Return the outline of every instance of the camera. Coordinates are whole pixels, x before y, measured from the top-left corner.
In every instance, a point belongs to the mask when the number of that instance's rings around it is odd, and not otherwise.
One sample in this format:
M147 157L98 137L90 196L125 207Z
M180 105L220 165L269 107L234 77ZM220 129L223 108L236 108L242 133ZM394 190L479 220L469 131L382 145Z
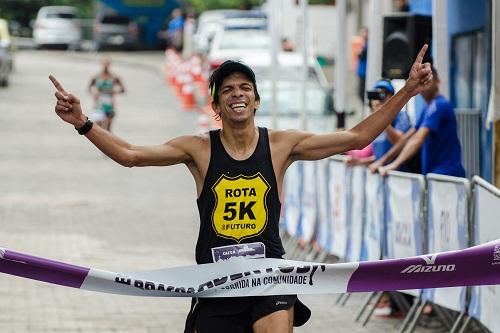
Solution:
M385 99L387 94L385 90L381 89L377 89L375 90L371 90L366 92L368 101L369 100L383 100Z

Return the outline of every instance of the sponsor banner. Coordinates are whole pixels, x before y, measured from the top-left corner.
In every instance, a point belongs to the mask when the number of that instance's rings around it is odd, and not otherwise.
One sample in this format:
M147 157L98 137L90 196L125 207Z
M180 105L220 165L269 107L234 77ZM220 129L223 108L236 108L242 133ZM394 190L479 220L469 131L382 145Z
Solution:
M420 182L417 175L411 177L399 172L391 172L387 178L385 184L385 193L387 233L388 252L386 257L391 258L400 258L418 255L423 253L422 234L423 220L420 213L423 202L423 194L424 188L423 175Z
M347 221L347 194L350 177L348 177L346 167L343 161L331 159L329 162L329 169L328 192L330 211L329 218L331 237L331 247L329 248L329 252L337 256L343 260L346 258L347 250L347 242L349 233L349 229Z
M468 220L469 213L468 209L469 195L469 182L467 179L430 174L427 175L428 193L428 217L427 238L428 244L427 248L428 252L442 252L466 248L468 244ZM428 289L423 292L423 298L439 305L459 312L465 311L466 301L466 288L444 288L442 289Z
M408 258L371 261L356 263L327 264L275 259L244 259L240 257L216 263L129 273L119 273L78 266L29 255L6 249L0 249L0 272L59 285L87 290L114 294L159 297L221 297L254 296L286 294L322 294L352 292L364 292L479 285L493 285L500 284L500 259L496 260L496 252L500 247L500 239L486 244L468 249Z
M349 205L348 216L349 234L348 247L346 257L346 261L360 261L361 259L362 240L364 224L365 196L364 198L365 175L366 168L363 166L350 167L351 171L351 181L348 204Z
M317 188L316 197L318 208L318 227L316 239L319 246L323 249L329 249L331 246L331 234L329 220L330 209L328 197L328 181L329 177L328 172L328 160L324 159L316 162L317 169L316 170L316 178Z
M289 166L285 174L284 185L285 196L284 200L283 215L282 223L284 224L284 228L290 236L294 237L296 236L300 218L301 202L301 189L302 167L302 162L298 161Z
M394 171L390 172L385 182L385 201L386 207L385 211L387 231L387 258L403 258L423 254L423 217L421 213L423 205L425 184L423 175L415 175ZM420 296L420 291L415 290L411 291L407 290L406 293L416 296Z
M307 162L303 162L302 177L301 207L300 226L300 231L301 239L306 242L310 242L314 235L316 228L317 214L316 191L317 191L315 181L315 163L309 161Z
M361 261L372 260L377 260L381 258L382 254L383 238L385 234L384 229L383 189L383 182L381 177L378 173L373 175L371 172L366 172L365 191L365 207L366 211L365 218L365 227L363 233L363 247Z
M476 176L473 180L474 193L473 198L473 207L474 216L473 220L474 226L474 244L490 241L493 237L500 238L500 208L500 190L494 187L482 179ZM471 291L471 299L469 307L469 314L480 321L484 325L492 332L500 332L500 322L497 311L500 307L500 285L495 286L477 287L473 287ZM496 245L494 250L491 254L491 259L495 265L500 266L500 245ZM477 273L482 274L478 269Z

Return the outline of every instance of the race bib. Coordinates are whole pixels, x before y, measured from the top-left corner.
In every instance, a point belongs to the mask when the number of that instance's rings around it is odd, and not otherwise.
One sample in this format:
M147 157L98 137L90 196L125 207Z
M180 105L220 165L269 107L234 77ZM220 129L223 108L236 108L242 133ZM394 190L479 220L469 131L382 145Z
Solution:
M268 213L266 205L266 197L271 187L259 172L253 176L247 176L241 175L237 177L229 177L223 174L212 188L215 198L215 205L212 216L212 223L214 230L218 236L234 240L239 242L243 239L259 235L265 229L268 219Z
M254 259L265 258L265 245L261 242L253 242L255 243L236 244L232 245L213 248L212 249L213 262L224 261L228 260L232 258L237 258Z
M105 94L101 93L98 98L98 103L103 106L110 105L114 104L113 103L113 98L111 94Z

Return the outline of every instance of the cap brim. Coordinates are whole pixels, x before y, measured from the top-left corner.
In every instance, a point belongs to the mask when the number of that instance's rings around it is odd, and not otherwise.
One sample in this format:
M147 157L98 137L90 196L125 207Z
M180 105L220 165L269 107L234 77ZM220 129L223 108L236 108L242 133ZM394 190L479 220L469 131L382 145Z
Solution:
M246 76L253 82L255 82L255 75L253 71L247 66L241 63L236 62L233 62L226 64L216 70L218 70L217 77L215 81L216 85L219 86L226 77L235 72L240 72L244 74Z

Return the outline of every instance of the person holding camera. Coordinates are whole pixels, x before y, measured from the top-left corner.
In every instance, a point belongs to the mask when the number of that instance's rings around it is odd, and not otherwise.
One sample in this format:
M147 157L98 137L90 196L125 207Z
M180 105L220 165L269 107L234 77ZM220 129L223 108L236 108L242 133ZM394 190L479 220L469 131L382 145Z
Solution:
M416 124L386 155L369 167L373 173L377 171L384 176L391 170L396 170L415 157L419 157L421 161L421 174L434 173L458 177L465 177L465 170L461 161L461 146L457 132L457 120L452 105L445 97L440 94L439 88L440 80L436 69L431 67L433 78L430 84L423 89L420 94L427 104ZM392 160L388 165L384 164Z

